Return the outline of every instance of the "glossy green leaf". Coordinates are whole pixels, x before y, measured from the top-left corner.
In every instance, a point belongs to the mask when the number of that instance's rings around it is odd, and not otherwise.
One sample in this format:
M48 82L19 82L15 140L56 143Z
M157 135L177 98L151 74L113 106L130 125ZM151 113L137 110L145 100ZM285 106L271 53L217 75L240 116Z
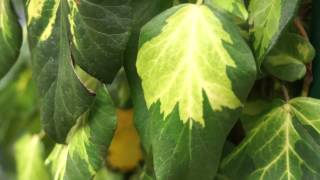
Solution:
M142 81L142 85L147 106L151 115L143 122L148 123L144 133L148 135L153 157L153 163L157 179L210 179L214 177L226 136L235 122L244 101L255 79L255 63L250 50L241 36L236 26L216 12L203 5L185 4L166 11L152 20L143 27L140 38L140 47L137 62L137 69ZM243 83L235 83L239 81Z
M7 73L17 60L22 42L22 31L20 26L18 22L18 19L16 15L10 0L1 0L0 3L0 79Z
M249 7L249 22L252 26L250 30L252 34L253 46L257 62L259 68L265 57L276 43L286 27L293 17L298 5L299 0L270 0L266 1L256 0L251 0Z
M319 155L320 149L319 143L320 131L320 115L318 111L320 107L320 101L315 99L307 98L296 98L287 103L279 100L274 102L272 108L266 113L258 119L259 123L255 128L251 130L239 147L232 152L228 157L223 160L221 167L223 175L231 179L294 179L298 180L309 179L320 179Z
M215 8L221 9L221 10L226 12L242 20L247 20L248 16L248 12L243 1L244 0L205 0L204 2L209 5Z
M282 80L287 81L293 81L298 80L304 77L306 72L306 65L304 64L310 63L313 59L315 55L315 51L313 47L308 40L296 34L292 33L285 33L271 51L263 63L263 67L265 68L268 73Z
M73 131L74 131L70 137L68 145L56 145L55 147L46 161L46 163L50 168L55 180L69 180L90 179L103 167L108 148L111 142L116 126L116 111L111 98L105 87L98 89L97 97L90 111L87 115L82 117Z
M44 147L41 141L41 138L37 135L32 135L27 134L22 137L16 142L15 147L15 155L17 166L17 179L20 180L51 180L51 177L49 172L44 163Z

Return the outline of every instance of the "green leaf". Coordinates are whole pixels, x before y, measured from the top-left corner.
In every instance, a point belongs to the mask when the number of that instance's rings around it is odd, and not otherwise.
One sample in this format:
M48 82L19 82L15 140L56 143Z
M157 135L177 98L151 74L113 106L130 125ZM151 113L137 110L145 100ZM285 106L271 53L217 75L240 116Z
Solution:
M211 11L207 6L186 4L169 9L152 20L143 27L140 38L140 46L137 63L137 69L142 81L145 99L150 113L145 119L139 119L137 124L145 123L142 134L150 138L145 140L150 144L145 148L153 155L153 163L157 179L212 179L215 174L225 139L238 117L243 102L247 96L255 78L256 72L254 60L250 50L242 38L237 27L215 11ZM134 104L138 111L143 111L143 104ZM243 83L235 83L240 81Z
M102 0L98 1L94 0L68 0L70 7L70 12L69 19L72 37L72 53L77 64L91 75L106 83L111 83L122 65L123 55L130 35L129 31L131 24L131 9L129 5L129 0Z
M296 34L292 33L285 33L271 51L263 63L263 67L265 68L268 73L282 80L286 81L290 81L290 82L298 80L304 77L306 72L306 68L305 64L310 63L313 59L315 55L315 51L313 47L308 40Z
M249 21L252 26L250 30L252 32L252 36L253 46L255 54L257 61L258 67L260 67L265 57L277 42L280 36L294 15L295 11L297 8L299 0L271 0L267 1L255 0L251 0L249 7Z
M319 139L320 135L320 115L318 111L320 107L320 101L315 99L307 98L296 98L287 103L279 100L274 101L272 108L262 116L259 117L259 123L255 128L250 131L248 135L238 148L231 153L228 157L224 159L221 166L222 174L231 179L295 179L299 180L306 179L320 179L319 155L320 149L320 143Z
M17 16L15 13L10 0L1 0L0 3L0 79L7 73L14 64L16 61L18 57L22 43L22 30L18 22Z
M37 135L32 135L27 134L22 137L16 142L15 147L15 155L17 166L17 179L20 180L28 180L32 179L37 180L51 180L51 176L44 163L44 146L41 141L40 137Z
M53 1L31 0L27 2L28 14L28 33L32 58L33 70L34 76L38 84L38 89L41 100L41 118L42 124L46 132L56 141L63 144L67 135L72 126L75 124L78 117L88 109L92 102L94 97L82 84L76 75L73 68L69 46L68 27L67 28L68 6L67 1Z
M242 20L247 20L248 16L248 12L243 1L243 0L205 0L204 2L209 5L215 8L218 8Z
M111 142L116 126L116 111L111 98L105 87L98 89L96 101L88 114L80 119L78 126L74 128L74 132L71 136L68 145L56 145L46 161L46 163L50 168L55 180L61 180L65 179L69 180L90 179L103 167L108 148Z

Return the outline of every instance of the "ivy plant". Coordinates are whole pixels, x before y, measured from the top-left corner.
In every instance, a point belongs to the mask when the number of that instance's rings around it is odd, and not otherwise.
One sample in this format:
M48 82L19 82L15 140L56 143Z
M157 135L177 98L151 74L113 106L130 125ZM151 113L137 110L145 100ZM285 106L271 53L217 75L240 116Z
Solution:
M7 172L0 179L37 180L143 179L162 180L198 179L205 180L221 179L240 180L250 179L269 180L277 179L314 180L320 179L320 107L319 92L315 94L314 87L320 86L316 80L320 70L316 62L312 65L317 53L317 44L320 33L316 31L319 19L316 15L320 10L316 5L318 0L223 0L29 0L0 0L0 103L5 110L0 110L0 157L4 156L9 165L0 160L0 168ZM134 113L129 135L136 129L139 136L138 142L143 156L129 159L144 159L140 162L130 162L135 166L125 174L108 160L112 153L108 147L121 136L125 126L119 118L124 109L133 109ZM119 142L113 151L119 149ZM313 97L309 96L310 88ZM18 95L25 94L28 98Z

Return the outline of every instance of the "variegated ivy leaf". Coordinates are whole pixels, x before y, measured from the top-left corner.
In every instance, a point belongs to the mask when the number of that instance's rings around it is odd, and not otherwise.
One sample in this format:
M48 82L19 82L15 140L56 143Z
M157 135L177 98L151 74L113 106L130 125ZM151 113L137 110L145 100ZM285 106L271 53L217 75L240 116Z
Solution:
M16 142L15 147L15 157L17 165L17 179L20 180L32 180L30 179L39 180L51 180L51 176L44 163L44 147L41 141L41 137L37 135L30 135L28 134L23 136Z
M311 180L315 180L320 178L320 168L319 164L320 158L319 151L320 153L320 116L319 112L320 106L320 101L315 99L307 98L297 98L287 102L279 101L275 101L269 111L259 118L256 127L251 130L243 142L228 156L223 161L221 167L221 171L223 175L230 179L259 179L263 180L276 179L289 179L302 180L306 179Z
M295 81L300 79L304 77L306 73L306 65L304 64L310 63L313 59L315 55L315 50L309 41L301 36L297 34L291 33L284 33L282 37L280 38L278 42L270 52L263 63L263 67L265 68L268 73L282 80L287 81Z
M270 0L266 1L258 0L251 0L249 6L249 21L252 26L250 30L252 35L253 46L257 60L258 68L261 65L265 57L276 43L282 33L294 15L296 9L298 5L299 0Z
M134 67L134 60L128 61L127 65L129 82L132 86L134 102L136 113L136 123L145 148L149 155L146 162L154 167L154 173L148 169L145 173L154 178L171 180L180 179L214 179L225 139L239 115L241 104L247 96L255 78L255 64L252 54L242 38L236 26L218 12L214 11L203 5L184 4L170 9L162 13L153 19L142 28L140 39L140 48L137 63L137 69L142 81L142 88ZM186 106L180 102L184 97L191 100L189 111L185 111ZM171 101L174 105L172 110L164 106L162 101L167 102ZM210 88L209 95L203 87L217 87L212 92ZM161 95L160 99L150 96L154 90L154 95ZM145 98L150 111L148 111L145 103L142 98ZM167 110L165 119L163 109ZM191 114L195 119L189 118Z
M92 103L93 97L83 86L74 72L71 56L85 70L99 79L106 82L111 81L120 67L122 55L129 35L128 30L129 22L128 18L130 15L127 0L121 0L117 1L111 0L96 1L90 0L27 0L28 28L28 32L33 62L33 71L38 84L42 104L41 113L42 124L47 133L55 140L60 143L64 142L68 132L75 123L78 117L85 112Z
M18 57L20 49L22 42L22 31L20 26L18 22L18 20L11 3L11 0L1 0L0 3L0 79L7 73L16 61Z
M244 0L205 0L204 2L209 5L214 6L212 7L218 8L242 20L247 20L248 16L248 12L243 1Z
M254 60L250 50L241 37L236 27L204 5L192 5L190 4L181 6L170 16L163 20L163 17L154 19L143 28L141 36L141 46L139 50L137 62L137 70L142 80L142 85L144 90L146 102L149 108L159 100L161 104L161 113L163 113L165 119L171 113L177 104L179 108L179 116L184 123L190 122L190 128L194 122L201 124L205 128L205 121L203 117L203 108L204 94L208 97L212 109L216 111L220 111L224 108L236 109L242 106L242 101L245 97L239 97L234 93L233 84L238 81L247 82L252 82L255 75ZM164 26L159 28L158 23ZM246 78L241 80L241 76ZM243 87L247 91L247 87Z
M50 167L54 180L86 180L92 179L99 170L103 167L108 148L111 142L116 126L116 112L111 98L105 86L98 91L96 100L88 115L83 117L71 136L68 145L56 145L46 161L46 165Z

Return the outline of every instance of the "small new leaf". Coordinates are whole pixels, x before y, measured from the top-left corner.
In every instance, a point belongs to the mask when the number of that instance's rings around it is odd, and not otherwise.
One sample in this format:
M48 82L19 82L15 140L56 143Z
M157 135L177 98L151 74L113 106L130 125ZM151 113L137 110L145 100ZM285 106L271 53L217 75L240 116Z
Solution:
M277 43L267 56L264 62L263 61L263 66L268 73L282 80L287 81L293 81L298 80L304 77L306 73L306 65L304 64L310 63L313 59L315 55L315 50L308 40L296 34L292 33L284 33Z

